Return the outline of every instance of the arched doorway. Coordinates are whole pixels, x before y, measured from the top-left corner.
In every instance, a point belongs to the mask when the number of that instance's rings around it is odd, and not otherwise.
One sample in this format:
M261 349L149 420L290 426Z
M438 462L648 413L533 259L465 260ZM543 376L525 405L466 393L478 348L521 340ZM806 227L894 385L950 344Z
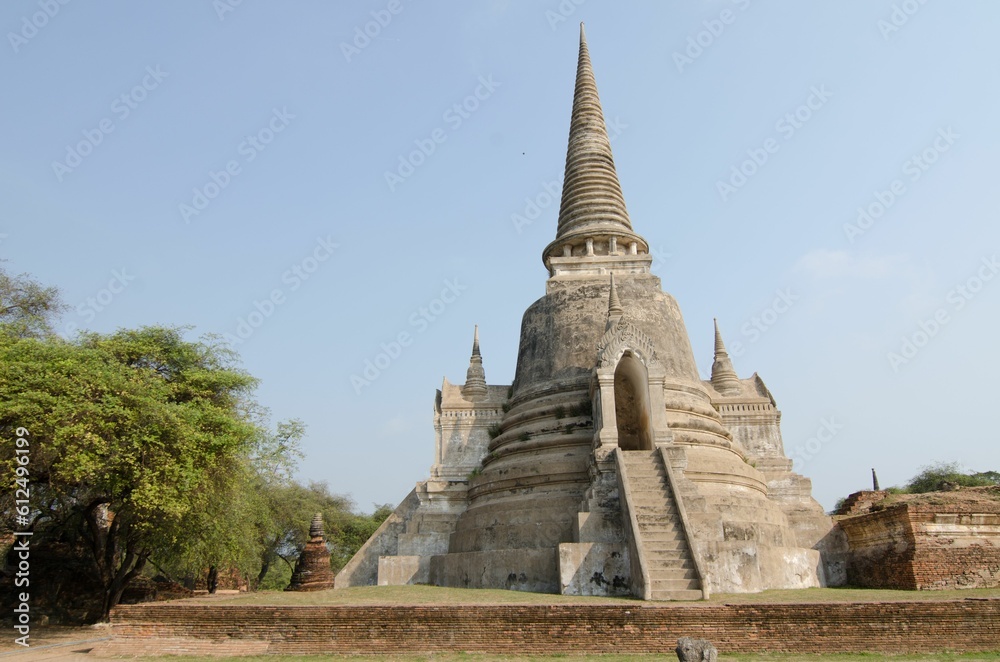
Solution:
M623 451L636 450L653 450L654 446L651 432L650 401L648 387L648 377L645 365L629 351L625 351L615 370L614 379L615 411L618 435L618 445Z

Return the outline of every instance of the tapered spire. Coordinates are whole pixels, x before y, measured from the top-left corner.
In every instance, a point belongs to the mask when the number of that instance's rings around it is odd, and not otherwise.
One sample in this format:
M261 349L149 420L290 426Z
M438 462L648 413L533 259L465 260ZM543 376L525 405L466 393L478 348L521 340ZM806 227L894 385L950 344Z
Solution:
M544 250L543 259L548 264L549 257L589 257L607 255L648 254L648 243L633 231L616 171L583 27L581 22L578 64L556 240Z
M609 315L616 314L620 316L624 312L619 299L615 282L614 276L613 272L610 276L609 314Z
M739 380L723 342L717 321L714 318L715 336L715 350L711 381L714 388L723 395L738 395L741 391Z
M466 383L462 388L462 393L466 398L474 400L478 399L485 398L487 394L487 387L480 349L478 331L478 325L475 325L474 338L470 363L467 373Z
M609 328L620 319L624 312L618 295L613 272L610 277L610 288L608 312L607 328Z
M316 513L310 524L310 538L323 537L324 535L324 526L322 513Z

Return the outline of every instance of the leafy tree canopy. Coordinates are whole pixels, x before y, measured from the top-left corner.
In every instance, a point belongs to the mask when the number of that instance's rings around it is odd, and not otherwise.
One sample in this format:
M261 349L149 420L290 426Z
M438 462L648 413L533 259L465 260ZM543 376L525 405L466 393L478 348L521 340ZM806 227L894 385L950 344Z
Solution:
M348 497L332 494L325 482L303 486L292 480L305 427L294 419L269 428L267 412L253 399L257 381L238 367L238 356L215 337L186 341L184 327L151 327L106 334L84 332L66 341L52 331L55 318L64 308L55 289L41 286L25 275L10 277L0 268L0 517L0 529L10 530L15 508L15 487L30 484L30 518L34 544L53 541L85 554L92 576L85 585L102 587L98 602L105 618L128 584L148 564L178 580L197 576L209 569L236 570L256 587L285 588L296 555L307 542L309 522L315 512L323 513L335 571L342 567L392 510L384 505L372 515L358 514ZM27 478L15 459L14 446L18 428L27 429L31 455Z
M86 333L73 342L0 333L0 432L5 446L12 444L18 426L29 430L32 451L30 468L35 522L41 529L81 531L105 590L104 614L117 602L125 585L156 551L198 547L191 542L208 540L237 558L239 541L232 534L262 506L251 499L235 499L239 482L250 469L248 462L267 436L259 410L251 396L257 381L233 366L233 356L219 344L184 341L181 329L155 327L106 335ZM210 503L230 508L217 514L230 528L220 533L207 527L202 516ZM16 481L13 459L4 463L1 480L7 489ZM14 458L13 448L4 449L3 458Z
M26 274L12 276L0 267L0 329L5 333L21 337L39 337L53 334L52 325L54 320L66 307L63 303L56 288L43 286L32 279Z

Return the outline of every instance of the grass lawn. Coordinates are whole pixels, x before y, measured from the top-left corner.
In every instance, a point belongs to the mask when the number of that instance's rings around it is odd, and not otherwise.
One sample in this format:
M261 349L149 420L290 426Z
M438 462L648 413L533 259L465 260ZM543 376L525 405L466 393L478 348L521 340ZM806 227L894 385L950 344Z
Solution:
M300 662L319 662L323 660L353 660L359 662L405 662L416 661L439 662L496 662L546 660L565 662L629 662L633 660L665 660L676 659L674 655L653 654L647 655L568 655L516 657L468 654L444 654L438 655L388 656L264 656L225 658L247 662L276 662L281 660ZM769 654L719 655L720 662L872 662L876 660L889 660L893 662L902 662L1000 660L1000 653L952 654L940 654L887 656L882 654L839 654L817 655ZM159 660L163 662L219 662L220 658L200 657L171 657L147 657L142 660Z
M627 598L589 597L533 593L495 589L465 589L415 585L405 586L367 586L306 593L294 592L265 592L198 597L184 600L189 603L232 604L237 605L320 605L341 606L364 605L420 605L533 604L543 605L602 604L626 604L641 607L662 606L681 607L700 603L656 603ZM973 598L986 599L1000 599L1000 589L984 589L937 591L915 591L841 588L813 588L815 589L776 590L759 593L727 594L712 595L710 603L737 603L742 604L913 601L931 601Z

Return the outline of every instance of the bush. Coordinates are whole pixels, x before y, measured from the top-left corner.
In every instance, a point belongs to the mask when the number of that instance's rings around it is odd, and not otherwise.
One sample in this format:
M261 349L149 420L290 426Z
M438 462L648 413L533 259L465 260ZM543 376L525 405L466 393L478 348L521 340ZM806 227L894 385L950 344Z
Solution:
M940 490L942 482L953 483L962 487L974 487L994 485L1000 484L1000 475L996 472L966 473L962 472L959 464L955 462L939 462L922 467L920 472L907 483L905 491L909 493L926 493Z

